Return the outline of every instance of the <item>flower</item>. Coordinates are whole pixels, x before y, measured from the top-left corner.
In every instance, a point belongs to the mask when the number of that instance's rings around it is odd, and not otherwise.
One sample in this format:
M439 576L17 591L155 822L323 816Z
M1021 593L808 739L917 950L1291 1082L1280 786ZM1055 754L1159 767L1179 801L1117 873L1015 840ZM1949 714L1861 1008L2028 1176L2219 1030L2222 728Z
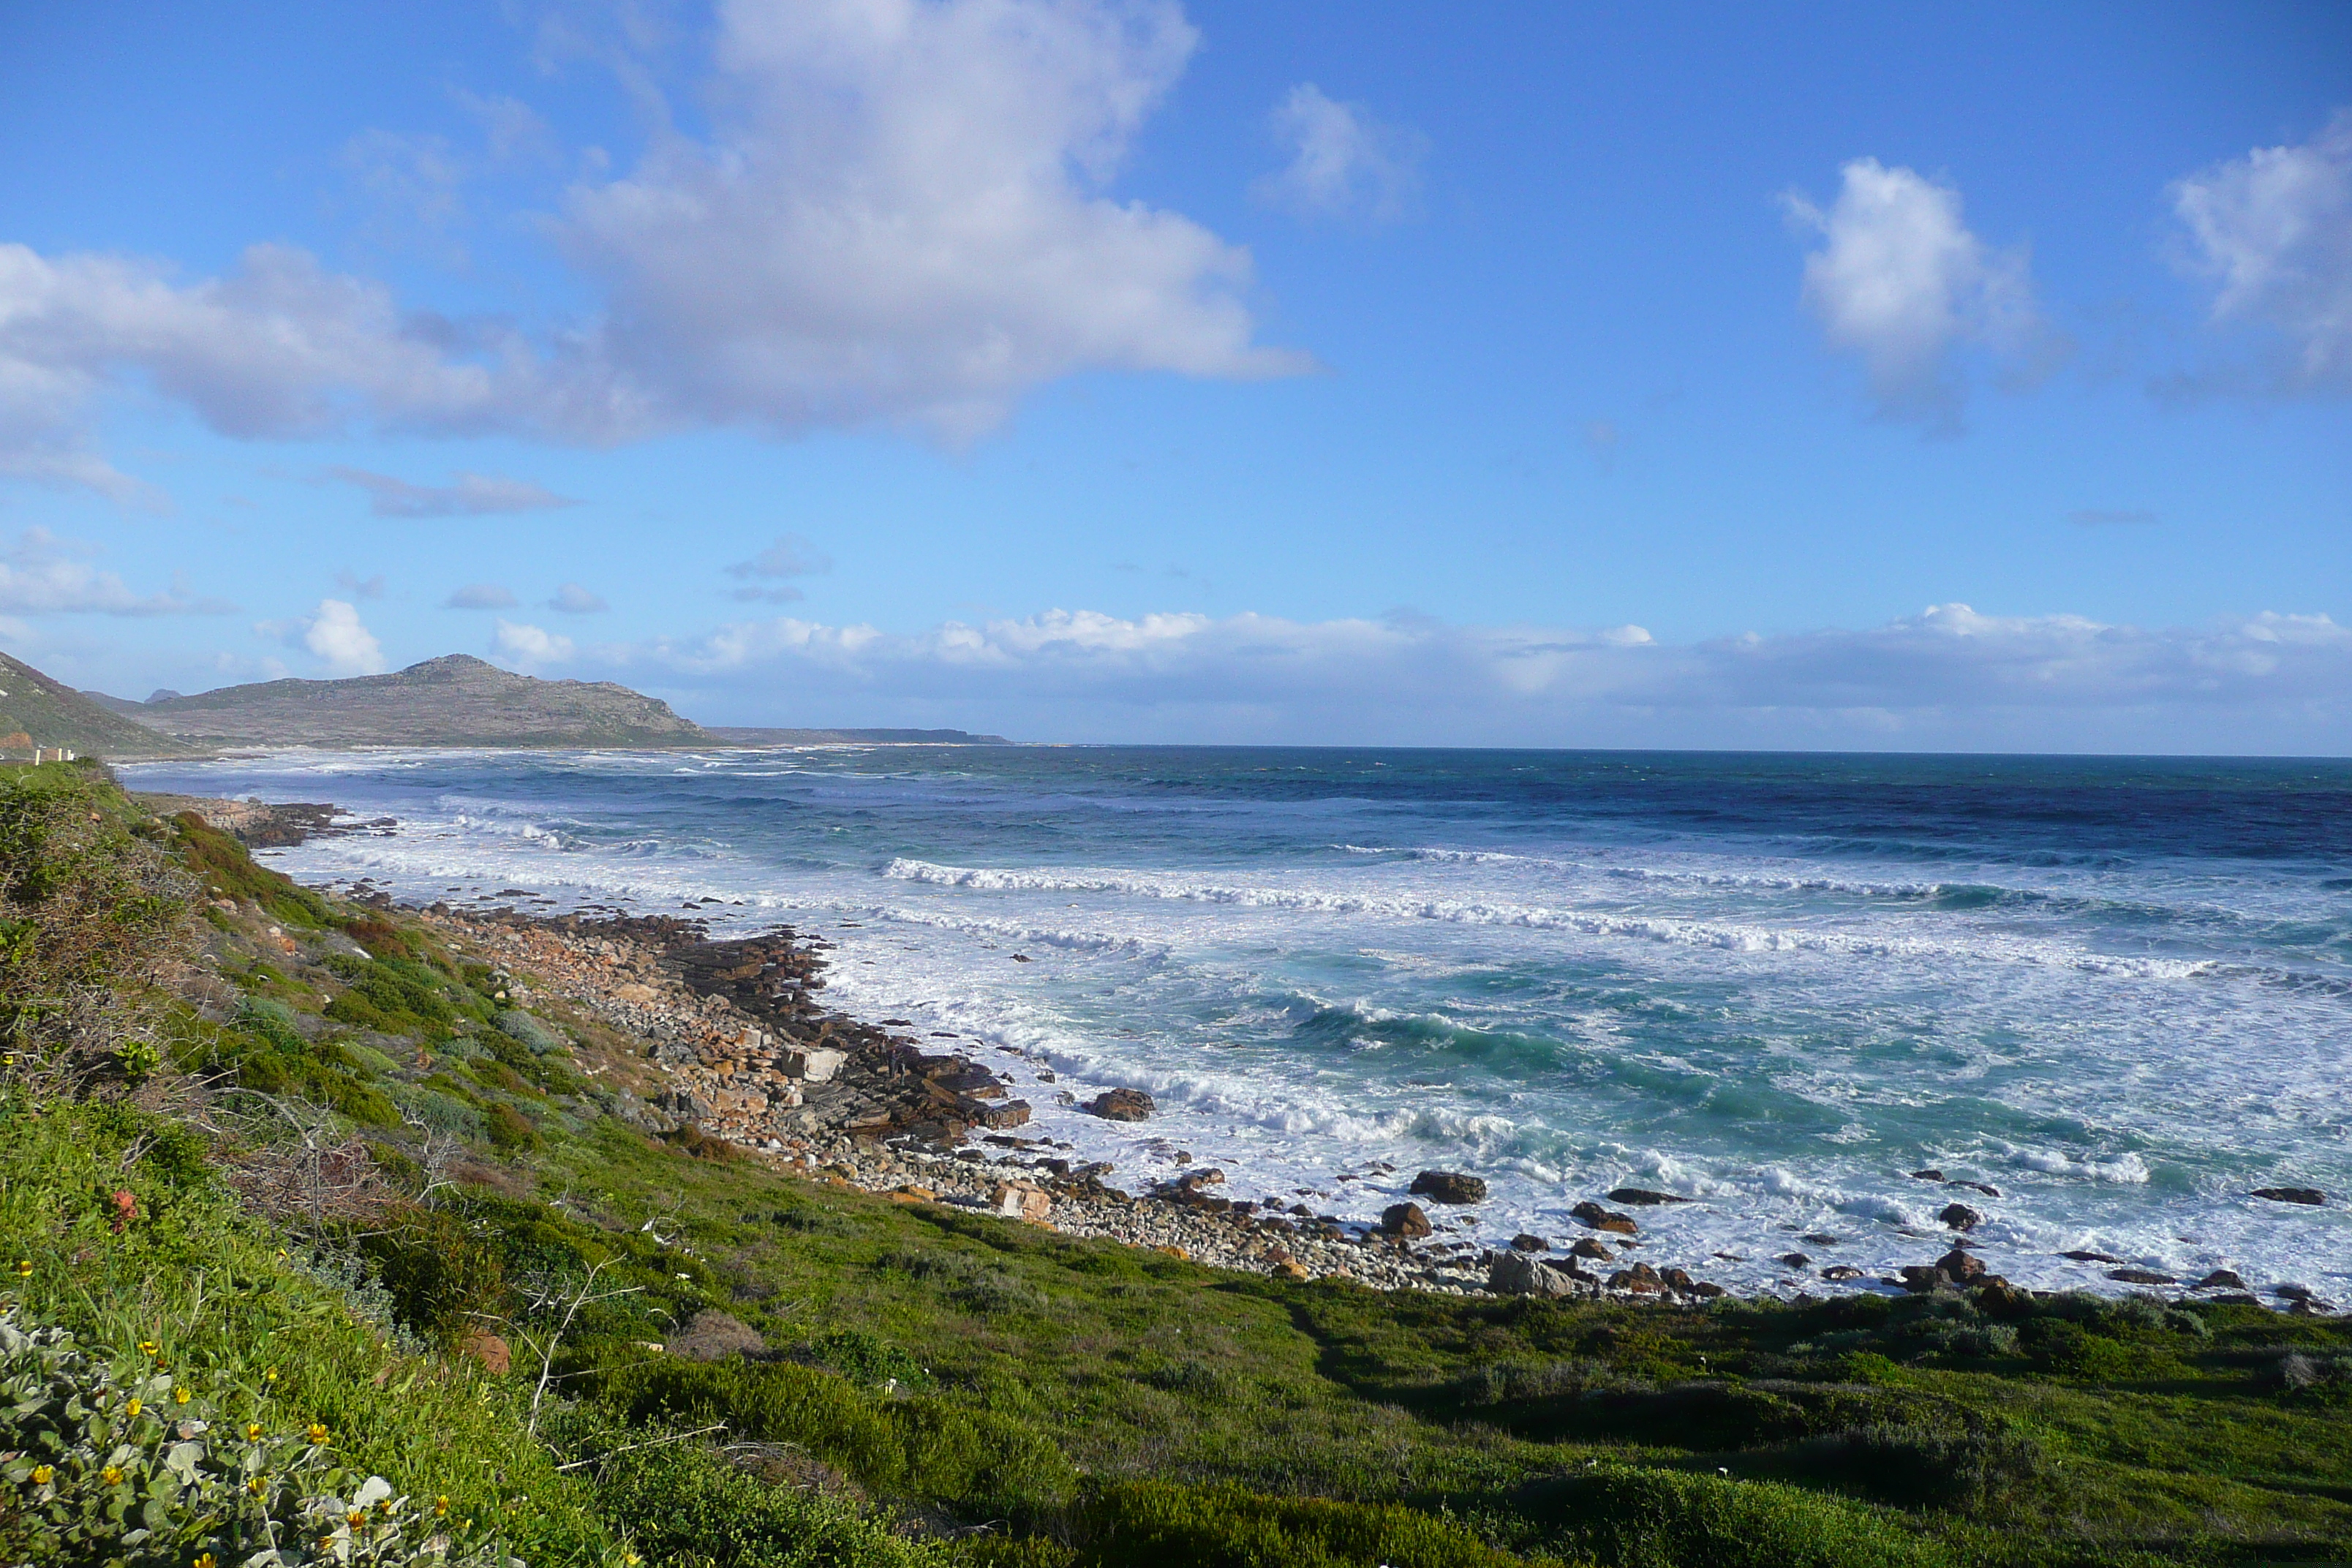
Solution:
M257 1475L247 1481L247 1489L250 1494L259 1498L265 1490L267 1478L263 1475Z
M111 1486L120 1484L123 1479L124 1473L120 1467L110 1464L102 1468L100 1474L105 1484Z
M446 1494L436 1497L434 1510L436 1518L446 1517L451 1503Z
M305 1436L313 1446L324 1446L329 1438L329 1429L322 1424L313 1422L305 1428Z
M349 1511L346 1516L346 1524L354 1529L361 1527L366 1521L365 1510L354 1509Z
M133 1396L127 1402L127 1415L131 1418L135 1418L141 1415L143 1408L143 1402Z
M263 1375L263 1379L266 1384L274 1384L278 1378L278 1370L273 1367L266 1370Z
M159 1354L157 1343L151 1341L141 1341L137 1347L139 1351L152 1358Z
M217 1568L218 1560L213 1552L207 1551L200 1553L192 1560L192 1568Z
M257 1423L248 1423L244 1429L244 1435L247 1441L253 1442L259 1441L263 1434L263 1427Z
M49 1484L54 1475L53 1468L46 1464L36 1466L32 1470L30 1479L35 1486L46 1486Z
M29 1278L34 1271L34 1266L29 1259L20 1259L16 1266L16 1274L21 1279Z
M175 1387L173 1394L174 1403L182 1405L187 1404L191 1397L189 1391L184 1387Z

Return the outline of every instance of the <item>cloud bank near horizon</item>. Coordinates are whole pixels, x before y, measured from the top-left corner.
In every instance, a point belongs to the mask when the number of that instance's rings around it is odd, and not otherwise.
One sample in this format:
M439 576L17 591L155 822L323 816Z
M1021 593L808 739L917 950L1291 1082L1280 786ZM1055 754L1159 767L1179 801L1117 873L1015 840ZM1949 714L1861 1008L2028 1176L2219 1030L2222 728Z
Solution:
M538 673L602 673L653 688L715 722L943 723L1043 740L1366 744L1615 745L2312 752L2352 752L2352 629L2324 616L2265 613L2197 627L2137 628L2071 616L2000 616L1946 604L1873 627L1662 644L1638 626L1576 630L1454 626L1402 611L1383 618L1304 622L1257 615L1160 614L1132 618L1066 610L905 634L782 616L733 623L700 638L585 647L568 658L542 645L508 649Z

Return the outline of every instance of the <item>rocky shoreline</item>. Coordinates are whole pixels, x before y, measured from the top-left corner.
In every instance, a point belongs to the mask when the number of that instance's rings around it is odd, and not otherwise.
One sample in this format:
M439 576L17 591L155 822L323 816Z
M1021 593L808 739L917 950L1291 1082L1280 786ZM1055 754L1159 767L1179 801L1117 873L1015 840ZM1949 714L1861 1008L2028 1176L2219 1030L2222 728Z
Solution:
M1195 1168L1136 1193L1116 1184L1110 1164L1073 1163L1070 1145L1023 1133L1033 1110L997 1073L964 1052L928 1050L903 1019L861 1022L822 1005L827 942L782 927L752 938L711 941L702 921L667 916L548 916L433 905L421 913L619 1031L643 1040L665 1086L646 1103L649 1117L695 1127L781 1166L911 1202L946 1203L1234 1268L1299 1279L1346 1278L1372 1288L1698 1304L1727 1291L1677 1267L1658 1267L1636 1256L1647 1244L1632 1210L1688 1202L1675 1194L1622 1186L1570 1211L1584 1233L1555 1251L1549 1239L1524 1234L1502 1249L1445 1237L1430 1214L1483 1200L1485 1182L1465 1173L1422 1172L1409 1190L1420 1201L1393 1204L1370 1226L1292 1204L1235 1196L1223 1170ZM1964 1246L1978 1212L1955 1202L1939 1217L1950 1232L1943 1255L1881 1279L1832 1265L1823 1281L1850 1289L2013 1290ZM2116 1269L2120 1283L2185 1288L2201 1300L2259 1302L2236 1276L2221 1272L2192 1283ZM1149 1117L1150 1096L1115 1089L1086 1108L1118 1121ZM2298 1286L2274 1289L2285 1311L2322 1313L2328 1306ZM1984 1186L1922 1170L1916 1178L1985 1193Z

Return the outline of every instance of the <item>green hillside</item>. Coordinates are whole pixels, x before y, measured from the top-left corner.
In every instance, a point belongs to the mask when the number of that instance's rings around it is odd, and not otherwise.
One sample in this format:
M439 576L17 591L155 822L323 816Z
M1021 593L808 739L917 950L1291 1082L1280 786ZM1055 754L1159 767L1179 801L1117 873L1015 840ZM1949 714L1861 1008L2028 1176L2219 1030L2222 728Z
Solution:
M122 761L200 755L200 749L123 717L17 659L0 653L0 736L22 732L37 746L67 748L83 755Z

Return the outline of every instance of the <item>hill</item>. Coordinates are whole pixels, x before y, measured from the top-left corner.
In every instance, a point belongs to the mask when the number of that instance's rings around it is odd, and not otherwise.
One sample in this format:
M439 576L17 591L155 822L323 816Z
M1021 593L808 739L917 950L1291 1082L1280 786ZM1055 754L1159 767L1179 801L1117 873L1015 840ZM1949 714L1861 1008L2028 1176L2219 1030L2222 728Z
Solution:
M1014 743L1003 737L950 729L897 729L887 728L820 729L729 726L710 726L708 731L726 743L755 747L784 745L878 744L1007 745Z
M303 745L327 747L369 745L658 748L715 744L714 737L658 701L616 683L551 680L515 674L467 655L433 658L392 674L327 680L289 679L121 705L138 723L184 742L205 746Z
M184 757L194 754L198 749L131 721L19 660L0 654L0 750L58 747L113 761ZM13 748L5 745L4 738L19 733L28 738Z

